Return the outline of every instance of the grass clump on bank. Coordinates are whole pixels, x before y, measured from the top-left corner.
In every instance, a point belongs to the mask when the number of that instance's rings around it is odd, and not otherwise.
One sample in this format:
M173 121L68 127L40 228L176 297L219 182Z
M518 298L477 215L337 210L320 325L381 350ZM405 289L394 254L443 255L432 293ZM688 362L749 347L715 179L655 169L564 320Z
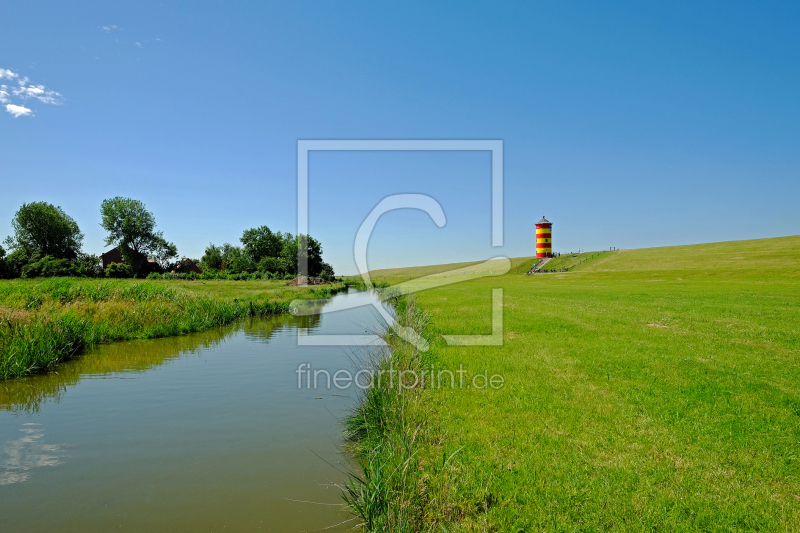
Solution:
M410 345L402 342L389 330L384 337L388 344L388 349L374 349L366 354L361 363L363 369L371 372L373 377L372 387L366 389L357 406L345 421L345 435L350 444L350 449L359 464L360 472L352 475L346 487L345 500L354 514L359 517L366 531L406 531L413 518L406 513L409 506L407 486L410 473L413 480L420 436L417 430L423 426L424 419L416 420L411 409L418 396L413 388L404 389L396 379L392 382L383 378L383 373L392 370L399 372L415 372L423 366L422 354ZM421 332L428 318L416 308L413 299L404 298L396 302L397 322L401 326L417 325Z
M260 291L244 292L247 297L236 298L214 295L215 290L191 291L162 282L146 282L130 280L108 281L93 281L64 278L53 278L43 281L24 281L0 282L0 380L48 370L58 362L69 358L91 345L123 340L142 339L180 335L223 325L246 316L264 316L288 312L290 300L297 298L325 298L342 289L344 285L296 289L266 285Z
M427 531L433 527L459 520L464 516L482 510L480 505L473 508L453 504L459 493L465 494L465 487L457 481L462 474L457 459L460 449L454 448L444 439L437 422L437 414L426 405L426 388L430 386L432 358L400 339L392 329L383 336L389 346L382 350L375 349L362 359L361 366L373 375L373 386L365 390L360 402L345 421L345 435L349 443L349 450L358 462L360 472L352 474L345 488L345 500L353 513L359 518L365 531L391 531L404 532ZM424 337L430 333L429 322L430 316L419 308L413 295L394 299L398 326L412 328Z

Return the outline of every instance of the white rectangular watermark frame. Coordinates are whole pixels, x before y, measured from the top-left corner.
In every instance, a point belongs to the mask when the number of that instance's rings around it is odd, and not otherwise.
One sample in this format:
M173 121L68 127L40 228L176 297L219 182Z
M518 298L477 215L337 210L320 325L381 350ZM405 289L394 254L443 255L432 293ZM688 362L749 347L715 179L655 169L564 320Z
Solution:
M309 235L309 152L315 151L491 151L491 236L492 247L502 247L504 242L503 215L503 140L362 140L300 139L297 144L297 219L298 235ZM492 333L488 335L448 335L444 337L449 345L502 345L502 289L493 289L492 308ZM298 330L298 345L374 345L383 343L382 339L374 335L308 335L307 330L302 331ZM298 254L298 273L308 273L308 261L307 254ZM453 279L436 285L448 284L459 280ZM299 286L305 286L301 278Z

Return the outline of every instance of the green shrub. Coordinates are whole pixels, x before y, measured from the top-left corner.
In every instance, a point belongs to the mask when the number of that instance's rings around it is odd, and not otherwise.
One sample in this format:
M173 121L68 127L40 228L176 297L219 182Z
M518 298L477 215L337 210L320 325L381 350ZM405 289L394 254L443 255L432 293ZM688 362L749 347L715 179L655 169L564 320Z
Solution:
M204 262L202 272L199 277L199 279L206 280L213 280L218 279L219 273L217 269L210 267L206 266Z
M258 270L262 272L275 273L281 272L283 270L283 266L279 258L275 257L264 257L259 261L258 266Z
M7 277L6 272L7 270L5 258L6 253L2 246L0 246L0 279L3 279Z
M245 273L245 274L253 272L257 269L257 265L246 255L240 251L231 255L230 261L226 261L226 268L232 272L237 273ZM240 250L237 246L235 250Z
M23 267L32 262L38 261L40 257L38 253L30 254L24 249L18 249L4 258L5 277L10 279L21 277Z
M335 280L335 276L333 268L330 264L323 262L322 265L322 270L318 276L327 281L331 281Z
M80 276L78 267L72 260L66 259L57 259L52 256L48 255L34 263L30 263L21 268L21 277L26 278Z
M96 255L81 253L79 253L77 258L73 260L78 271L79 275L89 277L103 277L103 272L101 258Z
M133 272L130 266L122 263L111 263L105 270L105 276L112 278L129 278L133 276Z

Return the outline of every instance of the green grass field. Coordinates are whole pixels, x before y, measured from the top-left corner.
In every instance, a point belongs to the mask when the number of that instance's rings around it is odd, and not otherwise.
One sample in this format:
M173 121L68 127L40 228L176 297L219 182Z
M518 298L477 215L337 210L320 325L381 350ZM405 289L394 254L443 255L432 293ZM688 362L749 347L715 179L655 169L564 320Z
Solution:
M487 372L505 377L503 389L418 388L403 413L414 432L416 451L406 465L399 497L401 531L800 531L800 237L782 238L603 253L566 273L525 276L530 258L518 259L508 275L464 282L418 293L418 304L430 314L431 351L426 356L438 369L463 366L472 375ZM492 288L503 288L504 333L502 346L446 347L441 334L490 334ZM393 283L420 274L448 270L451 266L391 270L385 278ZM440 467L444 457L460 449L448 470Z
M370 276L375 280L381 280L389 282L395 281L399 281L451 271L462 269L469 271L471 267L481 264L484 261L475 261L473 262L466 262L437 265L376 270L370 271ZM508 273L526 273L530 268L535 257L524 257L511 259L511 269Z

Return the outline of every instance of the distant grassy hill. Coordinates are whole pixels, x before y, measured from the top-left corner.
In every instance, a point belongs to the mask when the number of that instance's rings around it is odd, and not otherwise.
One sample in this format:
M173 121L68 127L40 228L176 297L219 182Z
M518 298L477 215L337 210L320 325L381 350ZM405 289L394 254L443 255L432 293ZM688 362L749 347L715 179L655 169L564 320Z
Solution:
M800 236L701 244L680 246L625 250L605 254L602 258L588 264L580 270L592 272L647 270L739 270L764 269L800 270Z
M786 237L652 248L626 250L585 252L574 256L565 254L548 262L546 269L553 270L568 268L572 272L668 271L677 270L717 270L790 269L797 264L800 271L800 236ZM374 270L370 272L371 278L389 280L409 279L477 265L482 261ZM511 269L509 275L525 275L537 260L535 256L511 258Z
M483 261L468 262L423 266L408 267L389 269L383 269L370 271L370 275L372 279L392 280L409 279L436 274L453 270L471 267L483 263ZM511 258L511 269L509 273L523 273L527 272L533 262L534 257Z

